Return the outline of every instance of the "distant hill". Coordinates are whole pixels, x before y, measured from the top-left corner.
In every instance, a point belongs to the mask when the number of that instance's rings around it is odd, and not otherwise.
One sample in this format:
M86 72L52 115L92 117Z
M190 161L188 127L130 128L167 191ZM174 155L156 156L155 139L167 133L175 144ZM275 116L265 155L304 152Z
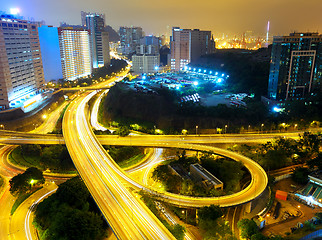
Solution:
M107 25L105 28L105 32L106 30L109 34L109 41L112 42L118 42L120 39L119 35L111 26Z

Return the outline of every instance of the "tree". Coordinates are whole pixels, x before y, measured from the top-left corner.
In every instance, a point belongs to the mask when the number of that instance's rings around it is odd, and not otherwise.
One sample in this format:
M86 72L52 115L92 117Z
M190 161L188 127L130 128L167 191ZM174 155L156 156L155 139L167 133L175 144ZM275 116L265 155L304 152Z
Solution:
M121 126L117 131L116 129L116 134L122 137L128 136L130 132L128 127L126 126Z
M99 211L95 212L97 207L94 201L90 201L90 195L84 184L79 177L75 177L59 185L57 192L50 196L40 203L38 205L35 211L35 217L34 224L43 234L40 239L53 240L59 239L66 240L64 239L75 240L73 239L82 240L102 240L105 236L107 225L104 224L102 215L98 215Z
M306 184L308 180L308 178L309 170L306 168L298 167L294 169L292 175L292 179L296 182L302 184Z
M22 193L26 193L28 190L30 185L26 180L25 176L23 174L19 174L15 176L9 181L10 185L10 193L14 196L18 195Z
M312 170L314 167L318 167L319 170L322 170L322 153L318 153L318 155L314 158L308 161L307 163Z
M204 221L215 220L223 215L223 213L220 207L216 205L210 205L209 207L207 206L200 209L199 208L198 214L198 218L199 216L200 221Z
M91 212L84 212L77 209L73 209L61 214L57 215L52 224L48 230L49 240L61 239L78 240L82 240L103 239L104 235L103 226L103 222L101 217Z
M64 202L71 206L78 208L81 208L86 203L89 196L90 195L85 185L82 180L79 179L79 177L75 177L60 185L56 193L56 197L60 202Z
M281 149L275 149L273 150L268 150L266 154L264 155L263 160L263 165L268 169L277 169L285 166L287 162L288 159L285 151Z
M258 233L259 231L257 224L252 220L248 219L242 219L237 223L237 227L241 230L241 235L243 238L250 239L253 235Z
M36 144L28 144L24 145L21 145L20 147L23 155L28 156L40 156L42 151L42 149L40 145Z
M185 235L186 230L185 229L184 227L178 224L175 224L170 230L173 235L178 240L183 240Z
M301 137L299 141L300 150L301 148L302 152L299 154L302 154L302 157L309 159L310 158L319 152L319 150L321 143L321 134L313 134L309 132L305 132Z
M261 233L257 233L251 236L251 240L268 240L269 238L265 236Z
M43 174L40 170L34 167L32 167L27 169L24 173L16 175L9 181L10 185L10 193L15 196L21 194L27 193L34 185L40 185L44 183L45 181Z

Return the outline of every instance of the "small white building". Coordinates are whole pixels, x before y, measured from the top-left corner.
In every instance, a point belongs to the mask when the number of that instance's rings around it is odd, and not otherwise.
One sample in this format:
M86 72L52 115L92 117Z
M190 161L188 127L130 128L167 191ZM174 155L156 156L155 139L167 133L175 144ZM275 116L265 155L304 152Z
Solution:
M144 73L148 74L151 73L155 73L159 71L160 60L160 56L159 54L157 55L136 55L132 56L132 69L134 72L135 73Z

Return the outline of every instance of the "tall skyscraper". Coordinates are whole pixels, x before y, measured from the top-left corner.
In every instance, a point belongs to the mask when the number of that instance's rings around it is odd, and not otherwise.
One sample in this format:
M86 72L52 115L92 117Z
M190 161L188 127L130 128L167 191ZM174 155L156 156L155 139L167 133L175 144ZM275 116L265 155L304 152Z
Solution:
M38 27L40 46L43 59L42 58L44 73L44 77L46 82L48 82L52 80L56 80L64 78L63 77L61 61L59 42L58 32L58 28L56 27L48 26L44 25L40 27Z
M109 41L109 37L108 32L105 32L105 23L103 18L98 14L94 13L95 14L90 14L86 15L86 26L90 31L90 35L91 53L93 68L103 67L105 65L110 64L110 56Z
M121 46L121 52L124 54L129 54L135 52L138 45L140 45L140 41L143 35L143 31L141 27L120 27L119 31Z
M320 91L321 91L322 67L322 36L317 33L292 33L288 36L282 36L274 37L271 56L268 92L268 97L273 100L279 101L304 99L308 96Z
M198 29L181 29L177 27L173 27L172 31L172 35L170 43L171 55L171 70L177 71L182 70L184 66L188 64L192 61L197 60L200 56L213 53L215 48L215 44L210 31L201 31Z
M86 24L86 16L92 14L94 14L100 16L104 21L105 23L105 14L92 13L83 11L81 11L81 22L82 26L86 26L87 22Z
M20 107L24 101L31 98L39 93L45 82L42 64L42 58L40 48L37 24L23 19L17 16L0 13L0 109L6 109L12 107Z
M59 27L58 30L60 48L62 65L63 75L65 80L74 80L78 78L85 77L92 73L92 66L90 50L90 35L89 30L83 28L78 26L66 26L64 27Z

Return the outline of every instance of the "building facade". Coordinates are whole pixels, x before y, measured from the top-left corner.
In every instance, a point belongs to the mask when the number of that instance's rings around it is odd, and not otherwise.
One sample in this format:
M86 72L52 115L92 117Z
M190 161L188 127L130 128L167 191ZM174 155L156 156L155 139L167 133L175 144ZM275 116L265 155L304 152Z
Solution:
M40 48L37 24L30 21L24 20L17 16L5 14L0 12L0 108L1 110L13 107L18 107L25 101L35 96L39 93L45 82L43 69L41 52Z
M46 82L53 80L57 81L59 79L63 79L63 75L61 61L59 42L58 31L57 27L42 25L44 26L38 27L40 46L42 55L42 59L44 72L44 77Z
M134 72L135 73L146 73L148 74L155 73L159 71L160 60L160 56L158 55L136 55L132 56L132 69Z
M120 27L119 31L120 39L120 44L121 42L120 48L120 52L123 54L129 54L135 52L138 45L140 45L140 41L143 35L143 31L141 27Z
M101 15L94 13L96 14L87 14L86 17L86 26L90 31L90 36L91 56L92 60L93 68L98 68L110 64L110 56L109 41L109 37L108 32L105 32L105 24L104 19Z
M215 49L215 43L211 34L211 31L201 31L198 29L181 29L177 27L173 27L172 31L172 35L170 43L171 57L171 69L174 71L179 71L183 69L185 65L189 64L192 60L193 62L203 55L213 53Z
M276 101L295 100L305 99L307 97L321 91L322 67L322 35L317 33L292 33L288 36L282 36L274 37L273 42L271 57L268 92L268 98Z
M66 26L64 27L59 27L58 30L62 66L63 76L65 80L76 80L77 78L86 77L92 73L92 66L90 50L90 31L81 27L77 26Z

